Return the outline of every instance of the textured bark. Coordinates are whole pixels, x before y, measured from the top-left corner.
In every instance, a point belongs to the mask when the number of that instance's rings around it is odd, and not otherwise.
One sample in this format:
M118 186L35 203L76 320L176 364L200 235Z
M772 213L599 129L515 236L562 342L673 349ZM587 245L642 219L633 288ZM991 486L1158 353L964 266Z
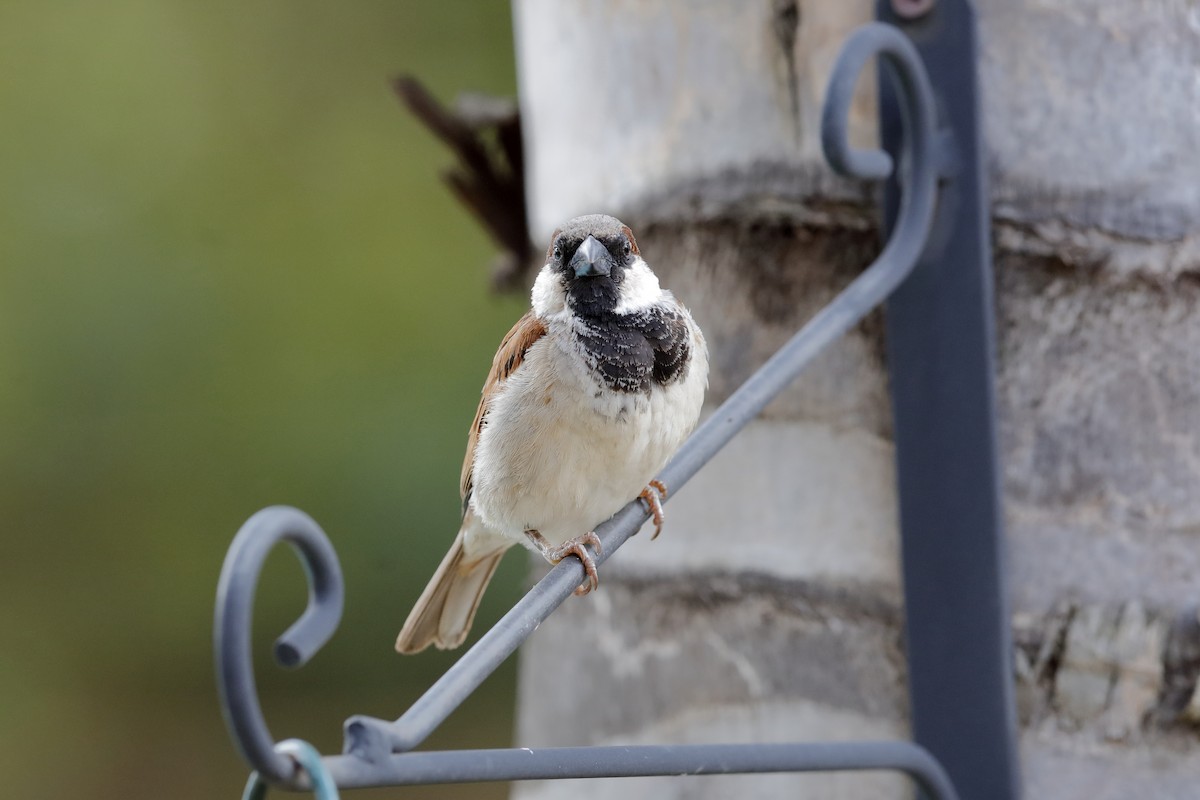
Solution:
M991 172L999 322L998 400L1024 777L1030 797L1190 797L1200 773L1200 639L1195 576L1200 573L1200 98L1200 15L1190 3L1050 0L1034 4L987 0L979 4L984 122ZM903 737L906 717L891 425L879 314L837 344L667 505L667 528L658 542L636 539L608 564L597 596L567 604L536 633L522 654L519 744ZM817 124L827 71L846 34L871 13L867 3L516 0L516 21L534 239L543 240L560 220L585 211L613 212L634 226L648 260L704 327L712 348L711 410L879 251L872 188L834 179L818 155ZM903 795L903 781L855 777L776 776L523 786L519 796L796 796L866 797ZM866 78L852 118L852 134L864 145L873 139L874 99Z

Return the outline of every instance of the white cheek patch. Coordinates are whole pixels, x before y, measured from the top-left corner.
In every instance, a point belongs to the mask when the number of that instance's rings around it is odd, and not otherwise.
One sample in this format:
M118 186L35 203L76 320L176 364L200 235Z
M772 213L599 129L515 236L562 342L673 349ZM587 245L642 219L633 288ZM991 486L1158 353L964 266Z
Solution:
M531 306L538 317L547 317L562 312L565 308L565 291L561 277L555 274L547 264L540 271L531 291Z
M663 292L655 275L639 255L625 271L624 279L620 287L620 300L614 312L622 315L644 310L657 304L662 300Z

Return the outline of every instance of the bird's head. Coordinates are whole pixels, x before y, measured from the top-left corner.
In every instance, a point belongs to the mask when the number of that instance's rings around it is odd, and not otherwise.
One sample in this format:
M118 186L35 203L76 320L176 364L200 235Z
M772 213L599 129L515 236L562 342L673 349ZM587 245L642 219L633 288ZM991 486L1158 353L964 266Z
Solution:
M556 313L565 309L584 317L629 313L657 302L661 293L657 279L641 257L632 231L618 219L604 215L588 215L574 218L555 231L548 247L545 264L534 286L533 295L534 309L540 314Z

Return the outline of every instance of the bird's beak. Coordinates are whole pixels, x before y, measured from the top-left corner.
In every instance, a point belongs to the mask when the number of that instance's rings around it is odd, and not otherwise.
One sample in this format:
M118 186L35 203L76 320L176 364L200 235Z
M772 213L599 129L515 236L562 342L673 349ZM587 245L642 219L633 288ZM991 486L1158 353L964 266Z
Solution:
M577 277L608 276L611 272L614 263L611 255L605 247L593 236L588 236L579 246L569 264L574 270Z

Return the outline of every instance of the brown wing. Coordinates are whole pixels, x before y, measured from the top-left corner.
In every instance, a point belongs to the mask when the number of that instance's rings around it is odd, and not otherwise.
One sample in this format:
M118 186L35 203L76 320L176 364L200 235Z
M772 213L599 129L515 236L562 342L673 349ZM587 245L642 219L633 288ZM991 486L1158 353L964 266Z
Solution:
M483 387L481 400L468 436L468 443L461 475L460 490L465 511L472 488L474 454L481 430L485 424L490 401L501 384L520 367L529 348L547 332L544 324L530 311L523 316L505 336L494 358L491 369Z

